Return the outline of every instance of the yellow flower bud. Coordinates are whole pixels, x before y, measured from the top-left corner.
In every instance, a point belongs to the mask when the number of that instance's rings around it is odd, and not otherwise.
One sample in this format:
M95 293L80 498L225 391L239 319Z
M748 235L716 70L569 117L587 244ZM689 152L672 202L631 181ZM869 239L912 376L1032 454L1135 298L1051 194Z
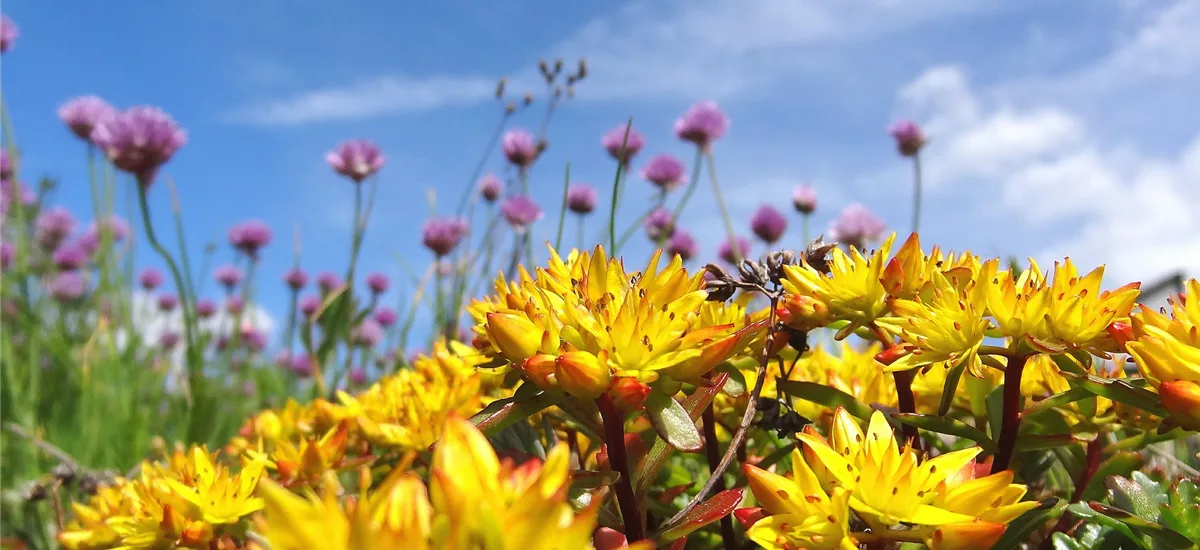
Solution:
M542 330L523 316L509 313L495 312L487 314L486 328L488 336L504 356L511 361L520 362L536 354L542 341Z
M607 362L607 354L602 352L602 357L598 357L588 352L582 351L574 351L558 356L556 363L556 379L559 386L573 396L583 399L593 399L599 396L608 389L611 379L611 372Z

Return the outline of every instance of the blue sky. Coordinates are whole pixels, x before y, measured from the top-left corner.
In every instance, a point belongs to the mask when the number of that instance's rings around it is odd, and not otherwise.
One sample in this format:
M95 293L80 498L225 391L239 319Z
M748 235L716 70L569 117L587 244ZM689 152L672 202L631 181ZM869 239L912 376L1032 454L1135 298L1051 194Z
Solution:
M1029 255L1048 262L1068 254L1083 265L1109 264L1112 285L1131 279L1149 282L1174 271L1200 272L1200 111L1194 108L1200 65L1200 0L1100 0L1088 2L913 0L778 1L542 2L110 2L7 0L2 8L21 28L23 35L3 60L3 95L15 120L27 181L44 174L60 178L58 201L81 213L90 211L83 148L55 119L56 107L77 94L97 94L120 106L161 105L188 129L190 141L165 170L177 180L193 250L214 239L226 260L225 231L235 222L258 217L276 229L276 242L264 255L259 293L269 310L282 312L287 295L277 279L291 262L290 229L298 223L303 236L303 268L342 271L347 256L352 186L325 167L323 154L344 139L362 137L377 141L389 155L359 271L383 270L399 279L398 255L420 270L430 258L419 242L420 223L428 216L427 189L436 189L440 213L446 213L464 187L502 107L491 96L497 76L508 76L511 90L537 92L536 59L587 57L591 75L555 116L531 184L542 205L557 204L564 165L571 161L573 178L608 189L615 166L599 146L599 135L631 116L650 142L641 158L667 151L689 160L692 150L671 134L673 120L697 99L716 99L733 120L730 132L716 147L719 176L740 229L760 203L788 204L791 187L809 180L821 196L814 224L819 231L848 203L861 201L899 230L909 227L910 174L883 129L895 118L915 118L933 138L925 156L928 190L922 232L926 242L991 255ZM706 180L682 221L711 256L723 231ZM651 186L634 178L623 213L631 217L651 194ZM157 225L169 225L168 197L161 185L152 191ZM542 109L536 107L512 120L515 126L537 127ZM636 238L625 254L642 261L650 246ZM537 235L548 238L558 217L550 207ZM801 246L797 222L784 244ZM139 250L139 263L157 265L148 250ZM503 158L496 152L488 169L501 171Z

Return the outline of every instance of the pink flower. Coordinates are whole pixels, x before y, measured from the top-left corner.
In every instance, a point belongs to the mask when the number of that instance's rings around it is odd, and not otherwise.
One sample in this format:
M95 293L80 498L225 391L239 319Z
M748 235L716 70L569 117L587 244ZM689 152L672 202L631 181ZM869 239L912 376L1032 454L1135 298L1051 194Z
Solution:
M505 155L512 164L521 168L525 168L533 164L539 154L541 149L530 132L522 129L513 129L504 134L502 141L502 148Z
M895 139L899 153L903 156L909 157L916 156L923 147L928 142L921 129L915 122L908 120L902 120L894 123L888 129L889 134Z
M615 160L626 163L633 157L637 155L646 143L644 136L626 123L618 126L605 133L601 140L602 145ZM626 138L626 130L628 126L628 135Z
M707 148L714 142L725 134L729 126L729 121L714 101L702 101L695 104L680 118L676 121L675 132L680 139L695 143L702 148Z
M338 173L350 179L356 183L360 183L380 170L386 162L386 158L375 144L367 140L360 139L345 141L326 155L326 162Z

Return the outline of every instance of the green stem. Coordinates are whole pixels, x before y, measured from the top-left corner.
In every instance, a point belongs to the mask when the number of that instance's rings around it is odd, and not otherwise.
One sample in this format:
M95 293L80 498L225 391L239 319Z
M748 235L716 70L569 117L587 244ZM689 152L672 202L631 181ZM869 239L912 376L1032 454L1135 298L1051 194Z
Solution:
M568 207L568 195L570 175L570 163L568 162L566 166L563 185L563 197L561 206L556 238L554 247L556 251L560 249L561 245L566 214Z
M626 242L643 223L648 216L660 208L665 204L666 196L666 190L664 189L660 193L658 198L653 205L640 216L623 232L621 237L617 242L618 247L623 247ZM677 218L671 218L677 221Z
M510 114L506 109L503 113L493 133L492 137L481 156L477 162L456 210L457 214L461 216L468 204L473 205L478 198L478 194L475 190L475 184L487 163L491 153L500 139Z
M922 179L920 157L919 152L913 155L914 194L913 211L912 232L916 234L919 230L922 196Z
M179 201L173 179L167 177L166 182L171 194L173 217L180 251L183 274L183 280L186 285L185 294L181 296L181 302L186 308L188 303L193 303L196 298L193 273L190 267L189 255L186 244L186 236L182 220L181 205Z
M298 291L292 290L291 295L286 333L286 349L290 357L293 351L294 335L296 328L296 322L298 298Z
M614 179L608 231L611 250L610 255L615 258L618 253L618 245L616 237L615 223L620 201L620 191L626 162L617 162L618 167ZM632 127L632 117L629 117L625 131L621 149L622 153L626 150L629 134Z
M704 152L702 148L697 147L691 178L688 183L688 186L676 207L673 213L673 218L678 221L686 205L694 193L698 184L699 174L701 169Z
M735 259L739 261L745 256L745 251L740 250L740 246L737 240L731 217L729 213L721 192L716 172L714 156L710 150L705 150L704 155L707 160L709 176L713 188L714 196L717 202Z
M195 320L186 307L182 309L186 347L185 353L189 388L192 398L189 408L187 431L187 441L192 442L199 441L199 423L204 417L195 413L196 402L203 397L203 368L195 341ZM161 245L156 236L152 224L145 186L138 183L137 188L139 205L148 243L163 259L167 265L178 291L184 294L186 288L184 280L174 259L168 251Z

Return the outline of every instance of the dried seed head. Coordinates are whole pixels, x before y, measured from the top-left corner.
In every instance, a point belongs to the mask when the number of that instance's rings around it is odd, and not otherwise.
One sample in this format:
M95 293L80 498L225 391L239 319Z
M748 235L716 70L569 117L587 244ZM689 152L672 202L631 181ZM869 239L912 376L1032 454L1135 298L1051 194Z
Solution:
M64 462L55 466L52 471L53 476L64 484L70 484L75 478L77 474L77 467L73 464Z
M736 283L730 281L719 279L706 282L704 287L709 293L707 297L708 301L724 302L730 299L737 289Z
M38 502L46 498L48 491L44 484L33 480L22 492L22 499L28 503Z
M507 103L506 108L506 113L510 114L514 113L516 109L516 104L511 101Z
M563 59L559 58L555 60L553 69L553 73L556 77L562 70L564 65Z
M526 92L523 97L523 101L524 105L528 106L532 103L534 98L532 93L530 92Z
M586 77L588 73L586 59L580 58L576 75L578 80L582 80Z
M549 83L552 79L549 66L547 62L543 59L539 59L538 63L538 67L539 71L543 77Z
M830 272L829 252L837 246L837 243L825 244L819 236L806 250L801 253L801 258L810 266L820 272L826 274Z
M770 278L767 268L763 265L756 261L746 259L741 261L738 266L739 274L742 282L749 285L764 286Z
M495 94L496 99L500 99L503 97L507 83L506 77L502 77L498 80L496 89Z

